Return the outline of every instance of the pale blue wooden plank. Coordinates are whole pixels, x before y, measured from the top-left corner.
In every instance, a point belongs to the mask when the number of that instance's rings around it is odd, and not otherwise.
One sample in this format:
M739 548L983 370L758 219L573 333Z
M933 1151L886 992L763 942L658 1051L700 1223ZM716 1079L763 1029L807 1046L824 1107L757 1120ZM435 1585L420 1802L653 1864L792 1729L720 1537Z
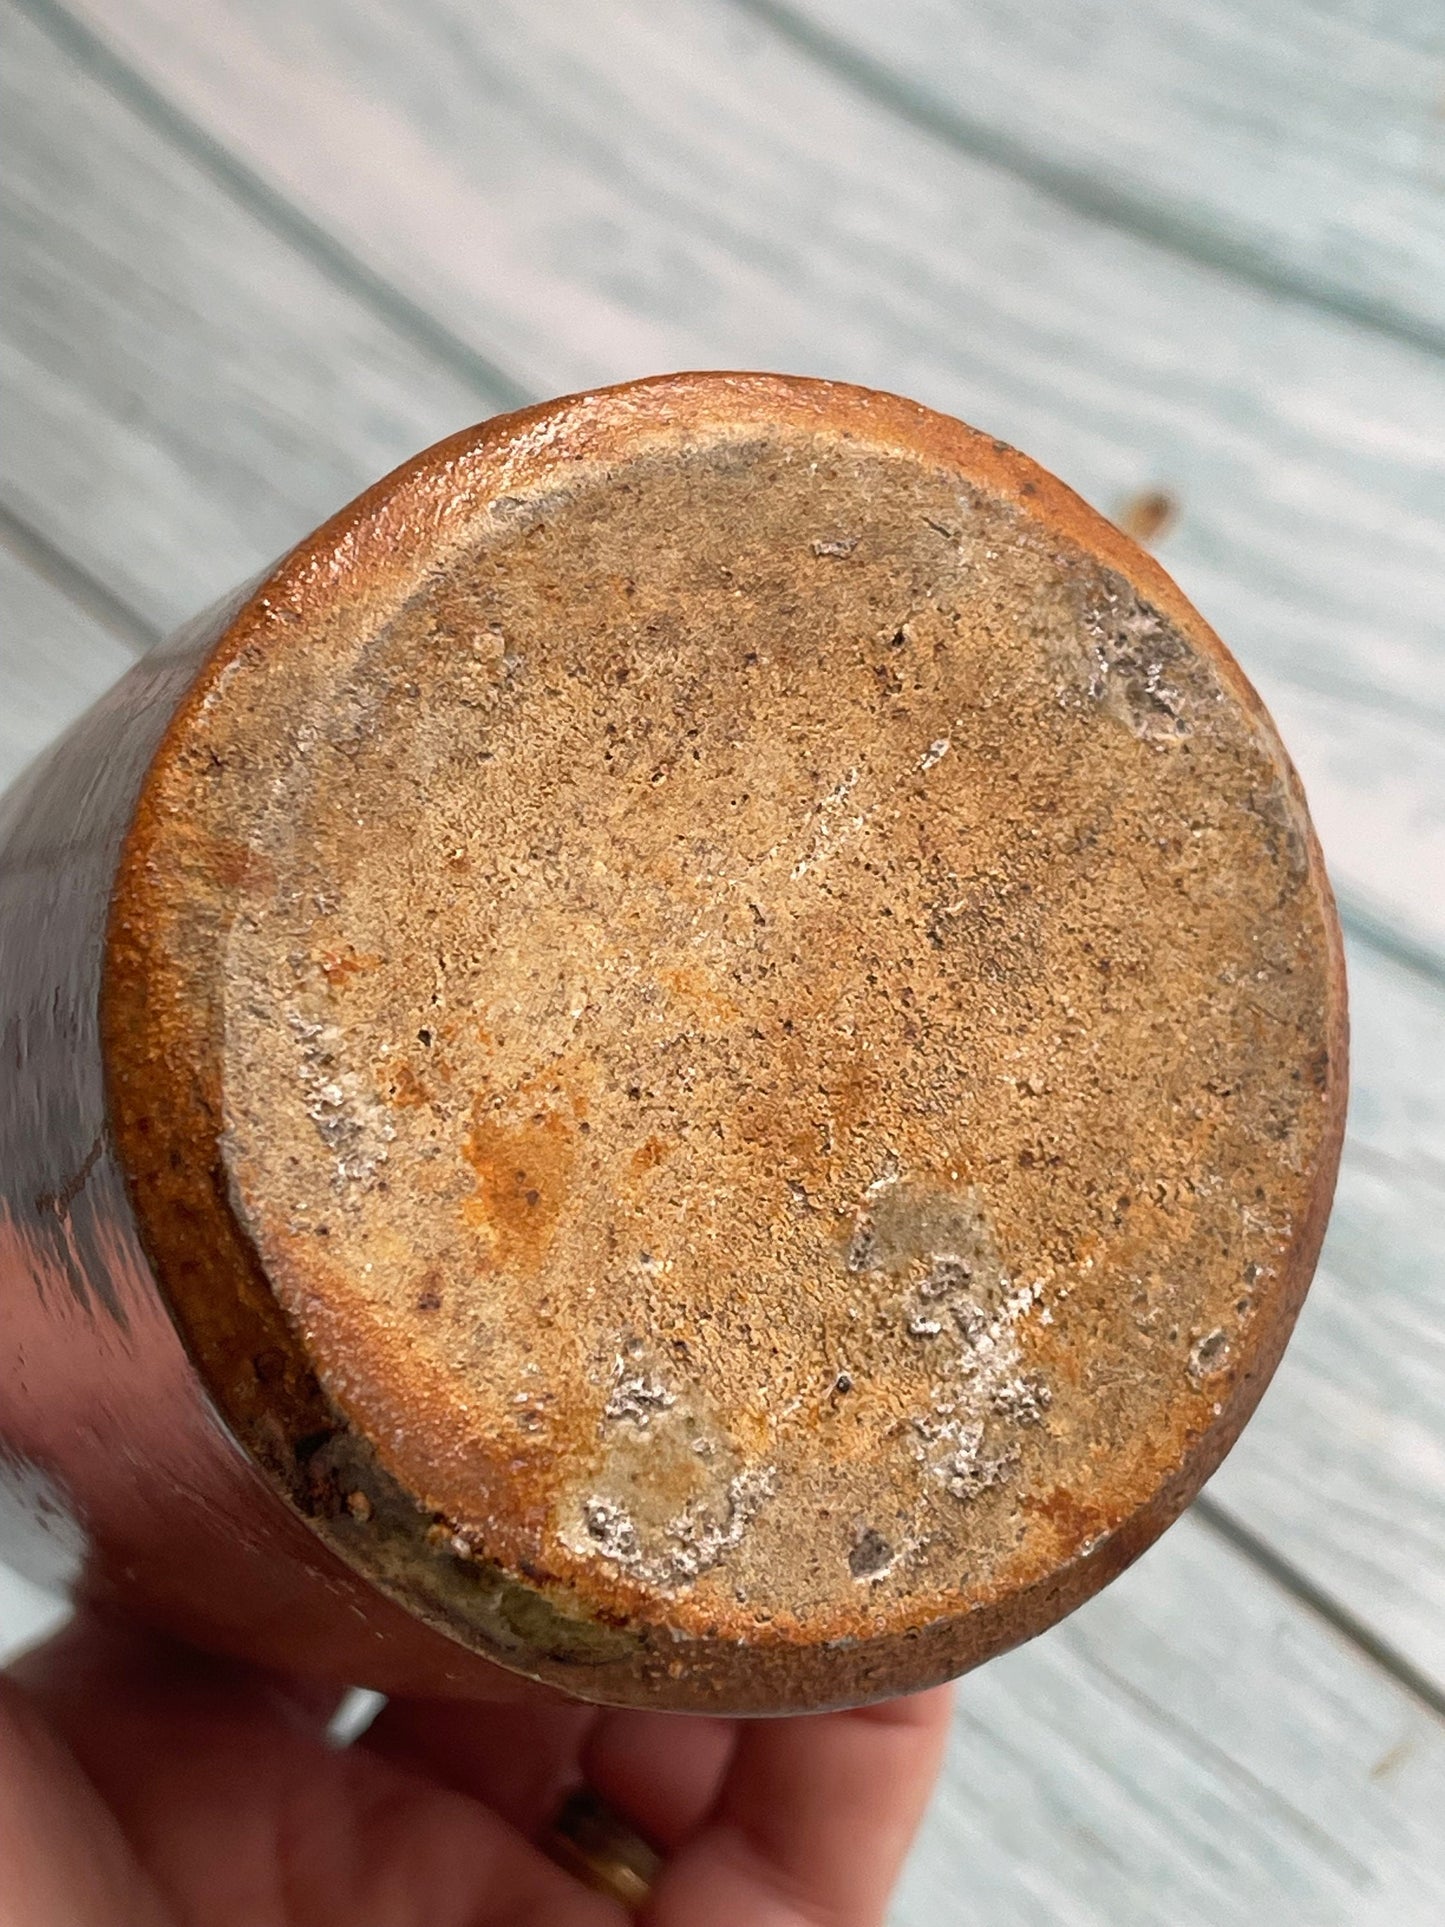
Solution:
M6 788L23 767L120 675L133 658L132 648L100 625L6 545L0 535L0 791Z
M1435 1927L1445 1909L1445 1862L1438 1849L1438 1814L1445 1809L1445 1728L1329 1629L1300 1610L1192 1518L1186 1518L1134 1569L1058 1629L962 1681L945 1777L892 1915L896 1927L1262 1927Z
M1400 922L1428 932L1440 903L1417 854L1418 823L1439 801L1440 733L1410 710L1406 693L1383 688L1365 708L1350 700L1348 682L1312 683L1279 673L1267 689L1290 738L1295 741L1342 878ZM612 50L568 52L547 36L518 30L515 45L486 42L494 92L509 78L512 92L536 103L537 129L524 138L489 109L487 167L513 181L522 163L548 159L554 193L585 177L612 207L658 241L657 184L633 184L618 173L621 159L648 149L660 174L685 180L700 170L707 154L673 102L649 131L644 100L628 92L642 129L619 132L597 106L630 86ZM469 232L464 217L491 221L501 238L503 264L517 251L519 230L508 237L506 208L476 170L483 164L470 135L460 138L467 95L431 44L447 14L432 11L416 17L412 39L420 50L408 66L399 39L378 47L374 38L393 17L370 0L335 25L339 42L350 36L348 58L378 62L382 50L394 56L395 72L376 67L369 85L391 101L390 120L378 124L376 99L351 94L345 61L338 58L329 77L321 74L312 113L336 133L335 164L355 158L360 128L381 142L384 132L394 138L390 163L398 174L410 166L427 186L443 183L440 213L452 219L453 257ZM185 329L184 314L230 298L235 270L213 253L207 232L193 242L192 229L214 227L225 198L184 165L159 134L122 110L97 82L78 79L43 36L32 35L25 46L34 117L86 133L71 145L90 150L88 224L125 223L128 205L143 194L161 197L170 236L164 261L168 288L190 289L177 328ZM1358 1265L1346 1265L1337 1313L1306 1326L1321 1335L1311 1371L1342 1386L1331 1436L1342 1464L1337 1476L1356 1490L1378 1490L1404 1506L1414 1490L1401 1429L1388 1422L1393 1400L1417 1409L1420 1394L1403 1375L1419 1371L1435 1386L1445 1381L1445 1362L1430 1341L1417 1295L1432 1250L1414 1193L1402 1193L1394 1226L1396 1239L1417 1256L1392 1268L1391 1279L1410 1283L1403 1309L1394 1309L1379 1328L1392 1334L1391 1346L1362 1351L1348 1312ZM1388 1528L1365 1540L1312 1476L1320 1463L1318 1437L1309 1428L1311 1405L1307 1390L1290 1406L1287 1379L1273 1409L1294 1411L1294 1419L1270 1427L1267 1465L1278 1468L1277 1478L1262 1476L1241 1487L1240 1516L1269 1522L1270 1531L1289 1525L1300 1560L1317 1584L1338 1588L1358 1603L1360 1573L1371 1573L1385 1629L1426 1665L1436 1662L1426 1631L1438 1572L1412 1556L1392 1562ZM707 81L713 121L723 123L723 135L713 135L717 155L740 153L744 133L757 126L741 86L754 62L773 98L765 103L771 113L790 102L824 100L841 125L855 129L859 148L873 150L882 138L868 113L827 93L828 83L801 71L797 61L750 40L739 52L730 42L710 40L707 19L683 3L673 13L680 42L671 52L652 50L640 23L625 5L615 9L619 26L631 25L633 51L671 72L689 48L696 54L704 45L722 66ZM169 376L130 358L137 325L131 310L139 294L129 283L106 329L95 337L97 373L77 404L71 443L81 461L91 435L100 435L102 473L114 457L108 438L118 409L96 406L93 396L106 393L113 367L126 370L129 426L117 472L125 475L130 448L165 439L174 416ZM802 227L796 198L800 185L829 181L827 151L820 162L816 136L786 153L795 202L771 220L777 260L750 259L748 285L767 305L766 325L773 327L784 313L815 311L818 290L804 286L796 296L783 271L786 260L810 263L812 243ZM214 51L232 88L230 112L253 113L262 101L278 126L298 104L277 89L287 77L275 68L278 46L285 52L285 22L270 20L276 36L253 42L242 30L250 16L239 6L230 14L231 38L218 17ZM208 567L210 533L193 528L184 470L152 478L148 524L153 547L146 567L164 581L178 560L182 568ZM252 364L270 356L282 365L296 352L304 372L323 348L308 334L297 349L292 271L277 267L269 278L259 278L249 295ZM34 284L57 307L77 300L92 255L78 244L74 260L51 267L74 218L62 211L48 228L46 244L32 249ZM1360 1088L1384 1092L1409 1087L1427 1057L1419 1042L1424 1015L1411 1017L1411 1043L1392 1053L1358 1054ZM1029 233L1009 241L1003 253L987 255L991 225L969 240L985 250L980 272L993 277L996 288L1014 287L1016 300L1027 283ZM107 503L92 503L83 534L93 549L119 556L130 536L129 505L123 500L113 521ZM434 287L446 262L433 257L430 223L441 217L417 191L412 198L418 210L413 263L419 288L428 274ZM1332 484L1377 521L1385 514L1370 484L1337 449ZM267 432L264 406L260 430L248 423L246 390L229 390L226 412L213 417L227 447L238 437ZM215 528L223 522L234 490L238 516L247 513L248 474L224 470L208 498ZM577 137L584 111L593 117L592 141L571 173L563 170L564 137L545 131L554 98L564 136ZM1082 361L1060 376L1060 392L1082 396L1081 412L1096 406L1099 376L1093 364ZM714 283L705 279L673 288L667 311L703 325L702 303ZM1228 393L1237 412L1246 407L1239 391L1213 391L1197 398L1198 414L1227 439L1238 432L1223 420ZM1317 413L1326 398L1357 441L1367 429L1388 440L1385 415L1341 416L1342 398L1318 395L1310 406ZM775 178L776 154L755 178L744 173L743 209L753 222L763 222L762 186ZM633 325L645 332L660 307L652 283L627 293ZM539 328L555 330L570 319L546 308L538 288L513 290L508 299L535 301ZM53 475L45 483L44 507L63 530L72 509ZM188 352L225 361L231 345L225 334L206 336ZM1192 508L1186 493L1183 522L1165 552L1172 566L1187 544ZM860 302L878 301L877 275L864 266L859 271ZM1145 359L1157 343L1146 327L1129 338L1134 354ZM1138 421L1164 410L1165 388L1156 387ZM1050 284L1050 316L1068 315L1056 281ZM877 221L881 204L864 196L862 212L847 218ZM947 171L927 185L936 198L940 179L956 183L977 177ZM1354 1235L1354 1249L1368 1250L1379 1233L1370 1228ZM715 227L719 203L700 191L687 205L711 208ZM1276 603L1271 589L1269 607L1284 609L1289 620L1305 620L1294 604ZM841 329L857 325L847 302L836 311ZM894 330L894 352L909 348L912 337ZM523 207L536 213L536 189L526 186ZM1291 413L1297 402L1287 382L1281 391ZM164 183L179 171L183 190L172 192ZM474 79L480 54L474 44L468 53ZM463 21L455 26L462 39L477 30ZM1409 1365L1397 1353L1408 1331ZM1172 420L1166 410L1156 429L1164 435ZM967 260L959 253L953 271L962 276ZM1315 656L1332 654L1328 634ZM1362 409L1370 397L1360 390L1352 398ZM1010 354L1000 346L996 365L1004 367ZM1398 403L1388 396L1378 404L1386 413ZM1303 473L1289 484L1307 494ZM917 209L904 220L920 232ZM318 0L298 18L315 18ZM1427 1418L1434 1439L1440 1436L1438 1421ZM53 392L63 397L71 391L57 383ZM480 125L474 110L466 129ZM247 246L258 245L251 226ZM821 318L816 339L825 339ZM661 228L670 241L676 229Z
M739 0L746 10L776 23L894 104L979 153L996 157L1069 203L1249 277L1440 347L1445 344L1445 198L1441 192L1440 76L1445 60L1445 12L1431 0L1272 0L1151 0L889 0Z
M1353 1106L1341 1175L1322 1262L1284 1362L1249 1430L1209 1486L1211 1500L1222 1505L1445 1689L1445 1441L1440 1422L1445 1365L1445 1000L1433 986L1360 943L1350 944Z
M0 479L5 499L44 535L161 628L175 625L252 573L416 448L493 411L504 398L463 380L269 230L69 62L31 22L11 7L1 18L0 113L7 153L0 179L0 245L6 264L6 300L0 312L0 374L8 394Z

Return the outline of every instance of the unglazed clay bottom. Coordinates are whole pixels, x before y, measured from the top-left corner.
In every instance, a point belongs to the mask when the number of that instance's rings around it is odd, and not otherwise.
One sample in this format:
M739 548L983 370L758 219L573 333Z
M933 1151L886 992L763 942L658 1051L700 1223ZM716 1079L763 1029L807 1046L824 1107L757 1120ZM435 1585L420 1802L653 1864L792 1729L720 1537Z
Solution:
M910 404L819 383L715 375L644 384L491 424L402 470L288 562L233 624L153 766L112 911L106 1046L120 1146L155 1269L227 1422L334 1551L452 1638L589 1698L763 1711L855 1701L952 1674L1050 1623L1129 1561L1184 1504L1236 1435L1277 1359L1315 1259L1337 1153L1344 1075L1340 962L1331 904L1299 790L1266 716L1232 661L1152 562L1019 455Z

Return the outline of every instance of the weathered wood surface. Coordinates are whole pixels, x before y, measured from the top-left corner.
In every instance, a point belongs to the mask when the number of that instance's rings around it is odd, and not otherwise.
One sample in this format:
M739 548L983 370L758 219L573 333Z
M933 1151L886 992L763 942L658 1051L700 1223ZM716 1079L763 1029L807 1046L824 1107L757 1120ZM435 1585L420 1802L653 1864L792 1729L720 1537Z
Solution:
M1431 594L1445 537L1430 525L1443 488L1438 424L1445 402L1439 362L1069 212L1031 185L903 122L751 16L704 0L555 0L548 8L438 0L419 10L401 0L81 0L83 12L190 116L355 246L355 251L535 392L733 354L900 386L1013 438L1102 504L1142 483L1173 484L1186 507L1170 556L1271 596L1270 661L1358 666L1365 688L1389 679L1411 705L1445 688L1445 669L1425 642L1436 633ZM1230 611L1229 635L1251 635Z
M89 615L6 541L7 529L0 518L0 698L0 790L4 789L30 760L117 678L132 659L132 647Z
M0 102L7 156L0 187L8 297L0 330L0 364L8 392L2 501L159 631L175 625L243 579L419 445L498 408L505 398L463 381L255 219L64 56L38 28L12 7L5 16Z
M847 69L901 112L937 125L959 143L1016 168L1057 197L1188 254L1438 347L1445 345L1445 133L1439 109L1445 14L1434 0L1270 0L1151 0L1079 0L1073 5L1024 6L1007 0L745 0L752 10Z
M1445 1681L1445 1172L1445 1000L1437 988L1360 941L1350 941L1354 1095L1345 1157L1324 1255L1284 1364L1247 1432L1209 1488L1209 1503L1223 1508L1436 1681Z
M1186 1518L1127 1576L1051 1634L963 1681L949 1770L894 1913L896 1927L1331 1927L1428 1927L1445 1907L1445 1873L1436 1839L1445 1765L1439 1721L1380 1677L1362 1676L1355 1651L1298 1611L1193 1517Z
M1396 927L1429 936L1445 912L1427 860L1431 835L1439 851L1439 822L1445 790L1445 730L1387 689L1357 700L1346 685L1325 681L1322 688L1284 672L1260 677L1306 775L1337 875L1350 894ZM1377 1175L1345 1184L1330 1263L1337 1248L1348 1254L1338 1316L1331 1321L1312 1308L1303 1338L1334 1360L1323 1382L1333 1387L1328 1457L1356 1468L1352 1492L1418 1494L1422 1505L1439 1497L1438 1481L1421 1482L1421 1467L1435 1464L1397 1420L1400 1407L1416 1412L1427 1436L1439 1441L1443 1423L1427 1397L1404 1398L1406 1375L1440 1374L1439 1351L1428 1330L1429 1282L1438 1258L1432 1198L1397 1188L1389 1192L1396 1259L1389 1272L1392 1305L1400 1298L1399 1280L1412 1281L1397 1347L1360 1351L1349 1309L1356 1301L1359 1274L1378 1242L1380 1213L1366 1208L1387 1181ZM1229 1490L1252 1525L1254 1503L1264 1504L1271 1527L1282 1511L1290 1525L1292 1542L1314 1580L1357 1605L1368 1577L1367 1617L1394 1636L1407 1631L1409 1652L1421 1663L1438 1663L1432 1628L1438 1568L1411 1556L1396 1559L1392 1586L1376 1587L1374 1568L1358 1560L1360 1531L1336 1505L1334 1487L1319 1479L1319 1428L1275 1420L1285 1406L1288 1378L1242 1449L1242 1466L1260 1465L1260 1478L1247 1484L1231 1466ZM113 146L91 175L72 221L111 236L128 220L127 157L146 131L109 98L99 80L74 80L68 115L79 113L83 94L90 122ZM220 211L206 213L206 192L224 201L224 191L204 172L173 159L173 169L185 179L162 189L160 156L173 151L158 131L145 169L149 221L165 227L174 254L189 221L213 230ZM313 304L298 297L286 305L276 355L298 353L309 368L325 354L325 330L335 325L335 293L329 306L316 310L303 346L292 341L313 314ZM234 434L256 436L270 424L242 386L226 411L216 410L215 432L223 443ZM258 283L253 258L263 244L282 247L256 220L241 243L242 215L228 204L234 253L249 286ZM1376 1063L1368 1049L1356 1048L1356 1080L1361 1090L1392 1089L1404 1072L1393 1059ZM88 558L100 568L107 543L119 552L130 532L93 513L84 524ZM175 348L156 353L164 368L184 360L195 298L177 310ZM122 340L103 357L76 354L83 367L139 353L126 331L128 308L120 305L113 320ZM1426 1077L1431 1031L1428 1006L1403 1057ZM156 380L156 405L168 421L189 421L190 395L174 400L168 385ZM151 422L104 417L104 433L123 433L148 447L156 434ZM59 265L55 300L83 282L89 262ZM1332 456L1336 486L1354 488L1345 451ZM247 322L247 341L277 341L251 309ZM229 522L225 479L215 489L215 520ZM374 346L355 371L359 386L373 380ZM1386 1523L1377 1535L1386 1565L1397 1542ZM1305 1418L1315 1411L1312 1384L1294 1401ZM74 542L67 520L46 526L57 542ZM418 408L416 440L423 441L436 425ZM217 24L209 56L221 61L227 46ZM236 574L265 558L257 547L229 572ZM1249 392L1233 398L1233 412L1243 417L1252 403ZM69 517L71 504L62 494L51 498L59 517ZM177 252L173 274L181 281L193 272ZM205 257L211 273L223 272L215 249ZM462 411L488 405L468 392ZM359 340L361 322L351 320L346 339ZM1254 654L1263 660L1271 637L1266 632ZM331 431L322 406L315 433ZM265 459L288 461L285 444ZM569 371L561 368L551 386L564 386ZM1236 355L1245 380L1249 357ZM104 408L104 395L91 398L90 407ZM31 136L39 153L43 133ZM309 518L297 515L295 533Z
M1423 348L1175 258L920 130L787 37L718 5L409 6L84 0L87 13L142 72L100 56L48 0L24 0L4 18L8 164L0 181L9 290L0 336L10 395L0 497L18 519L0 552L0 779L102 687L134 646L258 566L397 458L514 397L686 362L790 364L901 387L1009 434L1111 508L1140 484L1170 485L1184 513L1162 553L1259 679L1304 770L1337 878L1377 942L1352 941L1357 1070L1350 1150L1324 1268L1277 1386L1210 1493L1214 1516L1261 1544L1263 1564L1242 1558L1206 1512L1068 1626L966 1683L951 1775L898 1915L900 1922L1427 1922L1441 1913L1427 1824L1444 1785L1440 1719L1370 1654L1383 1645L1421 1674L1445 1680L1445 1383L1439 1285L1445 1270L1445 892L1440 891L1445 655L1439 645L1445 375ZM1062 7L1004 7L1008 16L1065 45ZM0 1637L34 1605L0 1586ZM1358 1621L1362 1645L1329 1631L1320 1614ZM1410 247L1428 230L1401 215Z

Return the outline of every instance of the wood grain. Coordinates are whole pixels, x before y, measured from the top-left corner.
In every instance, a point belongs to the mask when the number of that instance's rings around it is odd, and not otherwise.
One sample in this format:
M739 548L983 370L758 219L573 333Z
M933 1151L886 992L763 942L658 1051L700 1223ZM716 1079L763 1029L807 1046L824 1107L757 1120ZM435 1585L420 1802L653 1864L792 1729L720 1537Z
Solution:
M261 224L70 62L29 20L10 7L0 19L0 116L8 148L0 183L0 241L7 264L7 298L0 323L0 374L9 390L2 495L18 514L161 629L182 621L269 560L419 445L494 411L502 398L462 381Z
M863 0L744 0L746 9L774 22L898 107L1034 180L1060 200L1259 282L1438 346L1445 345L1445 128L1440 110L1445 14L1428 0L1372 8L1352 0L1283 0L1264 8L1248 0L1083 0L1083 4L1024 6L1013 0L894 0L885 9Z
M0 640L0 791L9 786L25 765L117 678L132 659L132 649L88 615L9 546L0 527L0 605L4 611Z
M1445 846L1445 728L1434 722L1265 673L1257 681L1302 778L1333 881L1347 914L1392 928L1413 945L1445 960Z
M1435 1843L1435 1819L1445 1788L1445 1733L1439 1720L1381 1678L1361 1672L1356 1652L1282 1596L1192 1517L1185 1518L1134 1570L1052 1633L961 1682L949 1770L898 1900L894 1927L1256 1927L1430 1927L1445 1903L1445 1873Z
M1445 1429L1441 1422L1445 1364L1445 1059L1445 1000L1435 987L1357 942L1349 944L1353 1016L1353 1102L1345 1155L1323 1259L1286 1358L1252 1423L1209 1487L1210 1496L1304 1574L1445 1688Z

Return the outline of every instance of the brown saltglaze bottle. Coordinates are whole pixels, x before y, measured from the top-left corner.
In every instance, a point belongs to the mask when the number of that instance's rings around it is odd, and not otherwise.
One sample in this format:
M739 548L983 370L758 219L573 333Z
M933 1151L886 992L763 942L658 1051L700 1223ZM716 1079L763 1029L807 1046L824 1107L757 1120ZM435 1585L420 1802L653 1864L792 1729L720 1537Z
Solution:
M951 1676L1048 1626L1121 1570L1176 1516L1234 1440L1278 1360L1316 1260L1337 1161L1345 1088L1344 986L1335 912L1298 784L1266 714L1233 660L1153 560L1015 450L904 400L818 381L710 373L640 383L509 415L440 444L380 483L251 587L141 662L11 793L0 830L0 1468L35 1531L74 1549L82 1586L215 1648L384 1689L497 1696L539 1682L607 1703L768 1712L857 1702Z

